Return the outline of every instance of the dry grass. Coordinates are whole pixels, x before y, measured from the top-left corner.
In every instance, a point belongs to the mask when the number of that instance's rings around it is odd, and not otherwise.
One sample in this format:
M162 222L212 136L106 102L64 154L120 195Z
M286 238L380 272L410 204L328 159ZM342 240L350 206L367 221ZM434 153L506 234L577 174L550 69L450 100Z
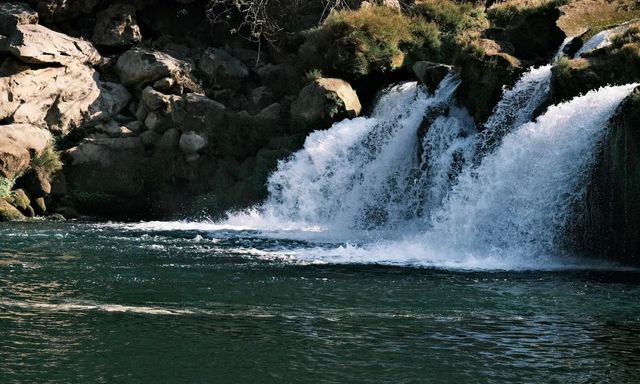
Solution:
M640 17L640 3L635 0L572 0L568 3L560 8L564 14L558 22L558 26L569 36L576 36L587 32L586 39L600 31L614 25Z

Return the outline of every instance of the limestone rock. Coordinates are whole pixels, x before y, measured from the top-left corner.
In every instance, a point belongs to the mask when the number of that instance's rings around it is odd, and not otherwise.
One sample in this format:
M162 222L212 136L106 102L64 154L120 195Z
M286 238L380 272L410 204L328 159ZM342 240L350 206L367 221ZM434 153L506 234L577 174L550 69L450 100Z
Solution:
M101 56L92 44L84 40L71 37L58 32L53 31L41 25L33 24L25 24L16 26L15 32L8 37L6 50L24 62L32 64L59 64L63 65L78 64L98 64L101 60Z
M93 40L95 44L105 46L116 47L127 46L138 42L142 40L141 32L135 18L136 10L134 6L120 3L117 3L98 13L97 20L94 30Z
M8 35L14 32L16 27L19 25L30 24L38 24L38 14L34 11L26 4L22 2L11 1L0 4L0 35Z
M51 141L51 134L47 131L28 124L13 124L9 125L0 126L0 176L12 179L25 170L29 165L32 153L40 154Z
M30 169L24 176L20 177L16 183L16 187L23 189L27 192L30 197L35 198L43 197L51 193L51 186L48 175L40 167L35 169Z
M361 105L357 95L349 83L341 79L329 78L321 78L312 82L301 90L298 97L291 105L291 111L292 117L305 123L316 124L321 124L343 118L352 118L358 116L362 110Z
M116 64L115 70L123 84L129 86L137 86L141 88L162 78L169 77L176 78L182 76L185 70L186 64L168 55L161 52L139 48L133 48L120 56Z
M116 116L127 104L131 96L122 85L100 81L97 72L85 65L74 65L67 67L51 67L35 69L20 67L5 70L6 75L0 78L0 88L7 92L0 92L0 119L14 123L26 123L49 129L53 132L65 134L73 128L82 126L87 123L100 120L107 121Z

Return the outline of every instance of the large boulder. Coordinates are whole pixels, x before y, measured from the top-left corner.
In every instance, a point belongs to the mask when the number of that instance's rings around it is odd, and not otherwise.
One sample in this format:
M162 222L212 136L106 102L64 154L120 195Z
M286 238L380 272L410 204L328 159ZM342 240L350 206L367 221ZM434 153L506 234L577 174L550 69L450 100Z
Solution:
M24 62L32 64L59 64L63 65L76 64L89 64L94 65L100 63L101 59L100 55L93 45L89 42L81 39L71 37L61 33L53 31L41 25L35 24L23 24L16 27L14 32L8 36L6 44L6 50Z
M26 124L12 124L0 126L0 177L12 179L23 172L28 168L32 154L40 154L47 146L51 141L51 134L47 131L32 125Z
M412 70L421 83L427 87L432 92L436 90L440 83L447 75L453 71L453 67L449 65L424 61L418 61L413 65Z
M127 46L141 41L142 37L140 29L135 19L136 11L134 6L125 4L117 3L98 13L97 16L97 21L94 29L93 42L98 45L114 47Z
M120 84L99 81L99 74L93 69L83 65L73 65L66 67L31 68L18 65L7 64L0 71L4 76L0 77L0 88L7 91L0 93L0 119L14 123L26 123L49 129L55 133L65 134L73 128L80 127L99 120L109 120L118 114L128 103L131 97L128 91Z
M10 204L5 199L0 198L0 222L13 221L22 221L26 219L24 215L16 208Z
M306 125L323 124L344 118L352 118L358 116L362 109L358 96L349 83L341 79L329 78L321 78L312 82L302 89L299 94L297 99L291 104L291 112L292 118L296 121Z
M115 69L122 83L128 86L136 86L141 89L150 84L160 79L169 77L176 79L179 83L188 81L189 65L167 54L157 51L140 48L132 48L119 57Z
M508 53L508 47L503 46L500 42L488 39L482 39L477 42L479 50L484 53L480 56L469 52L458 56L455 64L460 70L462 82L457 95L470 112L476 123L483 123L491 114L495 106L502 97L504 87L508 87L514 83L523 70L521 62Z
M38 24L38 14L30 8L27 4L20 2L11 2L7 2L0 4L0 35L8 35L14 32L18 25L31 24Z

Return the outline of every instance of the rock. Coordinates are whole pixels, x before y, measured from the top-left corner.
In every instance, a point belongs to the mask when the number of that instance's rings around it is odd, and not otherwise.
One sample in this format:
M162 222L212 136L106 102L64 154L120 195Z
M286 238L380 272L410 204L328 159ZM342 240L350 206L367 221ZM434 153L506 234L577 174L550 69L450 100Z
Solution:
M33 207L35 211L36 215L42 216L46 214L47 213L47 209L46 204L44 198L40 197L40 198L35 199L32 204Z
M93 40L95 44L104 46L119 47L131 45L142 40L141 32L135 17L136 11L135 6L117 3L98 13L97 16L97 21L94 29Z
M276 100L275 96L273 92L269 87L265 86L259 86L261 87L254 88L251 92L250 98L252 103L254 107L260 110L274 103Z
M160 136L155 132L151 130L147 130L140 134L140 139L142 142L145 148L153 147L158 140Z
M51 21L60 21L73 19L81 15L90 13L101 0L32 0L32 3L36 3L36 9L42 18Z
M106 123L96 125L96 130L105 134L111 137L118 137L133 136L133 132L127 127L122 125L115 121L111 121Z
M198 67L210 83L220 88L230 88L235 89L239 88L244 80L248 78L249 74L248 68L239 60L235 58L222 49L214 48L209 48L204 53L199 62Z
M154 130L159 127L160 119L157 114L158 113L152 112L147 115L147 116L144 123L145 127L150 130Z
M47 147L51 141L51 134L45 130L39 128L28 124L13 124L9 125L0 126L0 176L12 179L27 169L29 165L32 153L39 154Z
M143 123L139 121L131 121L126 124L126 126L131 132L135 133L139 133L143 128Z
M486 39L481 39L478 46L483 52L482 57L471 54L460 55L455 64L460 70L462 82L457 94L458 97L470 112L476 123L481 124L490 116L495 106L502 97L504 87L513 84L522 71L522 67L519 60L503 51L500 43Z
M52 188L49 180L49 176L40 168L30 169L24 176L20 177L16 183L16 187L24 189L30 197L35 198L45 197L46 195L50 194Z
M142 101L148 110L153 111L161 111L164 113L170 113L171 98L163 93L159 92L150 86L147 86L143 91L141 97Z
M16 123L26 123L49 129L55 133L65 134L72 129L97 121L106 121L117 115L128 103L130 95L123 86L113 83L101 82L94 70L83 65L74 65L67 67L53 67L32 69L9 64L3 71L6 76L0 77L0 88L7 92L0 92L0 120Z
M274 93L276 97L286 94L296 94L300 88L300 79L304 76L304 72L294 65L290 64L267 64L256 69L256 72L260 80L261 84L268 86Z
M66 153L70 160L64 170L69 188L74 193L82 192L97 194L111 194L124 197L136 197L142 190L144 186L143 172L146 167L146 161L144 157L144 147L141 140L137 137L129 137L125 138L105 138L85 141L76 147L69 149Z
M101 56L92 44L84 40L71 37L58 32L53 31L41 25L33 24L27 24L23 25L18 25L13 33L7 37L6 50L24 62L32 64L59 64L63 65L78 64L84 64L97 65L101 60Z
M18 25L31 24L38 24L38 14L34 11L26 4L22 2L11 1L0 4L0 35L9 35L13 33Z
M22 221L26 220L25 216L17 209L10 204L4 199L0 198L0 222L13 221Z
M65 222L68 220L62 214L58 213L53 213L53 214L46 216L46 220L50 222ZM73 214L70 215L70 218L74 218L81 217L76 213L77 217L73 217Z
M276 121L281 119L282 115L282 106L278 103L273 103L263 109L258 113L256 117L266 120L272 120Z
M453 67L448 65L423 61L418 61L413 65L412 69L416 76L420 81L423 84L432 92L436 90L441 82L447 75L453 71Z
M563 54L569 57L574 57L575 54L581 49L584 44L583 40L582 38L578 36L579 37L573 37L564 47L562 51Z
M211 131L221 130L220 124L222 124L226 114L226 110L225 106L205 96L196 94L190 93L175 103L174 108L171 115L173 124L184 132L189 131L193 131L200 134L204 137Z
M188 162L192 162L198 159L201 156L197 153L207 145L207 140L193 131L189 131L182 134L180 138L179 145L181 149L185 155Z
M166 77L156 81L153 85L153 87L155 90L165 94L169 94L173 93L176 83L174 79L169 77Z
M25 192L21 189L18 189L11 192L11 195L7 199L8 202L16 208L24 215L28 217L35 217L35 211L31 206L31 202L29 198Z
M135 115L137 121L144 122L149 112L146 108L144 104L145 103L139 103L136 110Z
M524 60L535 60L546 63L555 53L565 38L565 33L557 26L557 22L562 12L557 8L543 7L528 13L517 22L509 26L505 30L505 35L510 43L515 47L515 56Z
M325 78L321 78L312 82L301 90L299 96L291 105L291 114L293 119L301 121L308 124L323 124L344 118L352 118L358 116L362 109L357 95L349 83L341 79Z
M188 70L188 65L168 55L161 52L139 48L133 48L120 56L116 64L115 70L123 84L129 86L136 86L142 88L162 78L171 77L175 79L179 83L193 83L185 74Z

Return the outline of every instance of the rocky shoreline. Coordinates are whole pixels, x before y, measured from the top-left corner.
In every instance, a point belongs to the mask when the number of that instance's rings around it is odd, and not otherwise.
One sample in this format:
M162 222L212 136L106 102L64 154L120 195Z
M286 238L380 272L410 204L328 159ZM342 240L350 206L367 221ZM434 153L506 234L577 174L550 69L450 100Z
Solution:
M610 18L618 25L640 14L640 10L622 6L606 20L575 22L591 1L541 1L529 5L517 0L491 4L442 0L351 2L348 9L325 15L321 6L291 11L291 20L275 35L248 39L235 29L233 22L213 23L209 0L140 0L118 3L96 0L34 0L27 2L12 1L0 3L0 221L45 216L58 220L87 216L102 219L131 220L218 216L231 209L239 209L259 203L266 195L266 179L280 161L301 147L308 132L366 113L379 89L397 80L418 80L431 89L450 71L458 72L463 82L458 99L481 127L504 91L528 66L546 64L565 40L565 57L554 66L550 105L603 85L639 81L639 37L637 24L626 24L612 44L573 59L585 40L603 28ZM638 98L633 96L614 121L633 139L637 125L632 121ZM635 174L613 174L626 181L625 204L636 205ZM619 161L633 162L638 152L626 142L625 155L610 156L608 166L619 170ZM572 40L566 40L570 24Z

